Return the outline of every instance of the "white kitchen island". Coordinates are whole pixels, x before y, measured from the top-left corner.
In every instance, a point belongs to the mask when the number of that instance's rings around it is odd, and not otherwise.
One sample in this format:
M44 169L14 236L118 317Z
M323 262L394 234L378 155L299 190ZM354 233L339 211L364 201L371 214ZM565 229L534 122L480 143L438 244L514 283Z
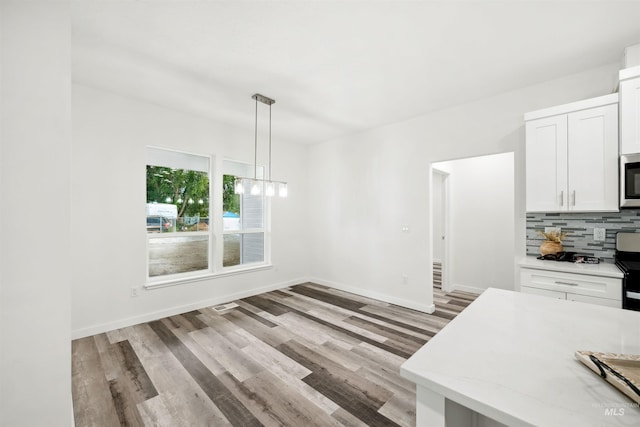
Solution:
M433 427L494 426L503 424L511 426L640 426L640 407L582 364L574 356L575 350L640 354L640 312L631 311L490 288L401 366L401 375L417 384L417 427Z

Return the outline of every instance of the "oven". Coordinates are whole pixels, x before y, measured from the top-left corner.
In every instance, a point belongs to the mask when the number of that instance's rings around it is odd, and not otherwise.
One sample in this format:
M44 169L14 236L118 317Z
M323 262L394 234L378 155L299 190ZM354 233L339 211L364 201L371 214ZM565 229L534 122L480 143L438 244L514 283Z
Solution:
M640 207L640 154L620 155L620 207Z
M630 310L640 311L640 233L635 233L619 232L616 236L616 247L615 262L624 275L622 283L622 308Z

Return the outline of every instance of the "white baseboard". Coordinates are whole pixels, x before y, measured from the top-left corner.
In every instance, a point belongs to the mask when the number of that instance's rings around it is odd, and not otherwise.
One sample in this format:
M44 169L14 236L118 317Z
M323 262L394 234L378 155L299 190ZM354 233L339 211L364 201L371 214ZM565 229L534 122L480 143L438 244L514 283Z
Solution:
M453 284L450 289L449 292L456 291L461 291L471 293L478 295L482 294L486 289L487 288L483 288L466 285L457 284Z
M265 286L245 291L183 305L171 307L164 309L118 320L95 325L84 328L73 330L71 334L73 340L135 325L156 320L183 313L221 304L271 291L309 282L315 283L358 295L426 313L431 314L435 311L435 304L427 305L377 292L350 286L313 277L305 277L285 282ZM481 293L483 289L468 291L475 293Z
M71 331L72 339L77 339L147 322L212 306L272 291L307 282L309 279L305 277L285 282L274 284L241 292L226 295L211 299L199 301L189 304L167 308L162 310L147 313L127 318L100 324Z
M315 283L320 285L327 286L340 290L361 296L374 299L392 304L426 313L431 315L435 310L435 304L430 305L420 304L413 301L395 297L385 294L360 288L350 286L343 284L322 279L316 277L308 278L309 282Z

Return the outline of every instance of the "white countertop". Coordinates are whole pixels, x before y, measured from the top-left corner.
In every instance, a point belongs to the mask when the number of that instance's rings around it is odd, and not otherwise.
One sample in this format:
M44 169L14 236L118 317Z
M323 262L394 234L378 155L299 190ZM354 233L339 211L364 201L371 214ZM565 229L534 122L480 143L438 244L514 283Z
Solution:
M519 261L518 265L522 267L528 268L545 270L579 274L586 274L595 276L599 276L619 278L624 278L623 274L615 264L604 263L594 264L580 264L568 262L562 262L546 260L540 260L533 256L526 256Z
M640 426L640 407L577 360L574 355L576 350L640 354L640 312L631 311L490 288L401 366L401 375L428 389L486 416L511 426ZM613 409L617 415L605 413Z

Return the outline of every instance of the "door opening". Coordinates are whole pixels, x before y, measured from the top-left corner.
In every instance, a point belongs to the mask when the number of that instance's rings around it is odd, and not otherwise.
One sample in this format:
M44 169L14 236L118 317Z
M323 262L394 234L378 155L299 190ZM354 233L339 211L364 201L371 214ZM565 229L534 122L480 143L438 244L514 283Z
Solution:
M449 173L443 170L434 167L432 170L432 232L433 284L434 288L449 292L448 271L449 264L447 259L448 247L447 233L448 221L448 195Z

